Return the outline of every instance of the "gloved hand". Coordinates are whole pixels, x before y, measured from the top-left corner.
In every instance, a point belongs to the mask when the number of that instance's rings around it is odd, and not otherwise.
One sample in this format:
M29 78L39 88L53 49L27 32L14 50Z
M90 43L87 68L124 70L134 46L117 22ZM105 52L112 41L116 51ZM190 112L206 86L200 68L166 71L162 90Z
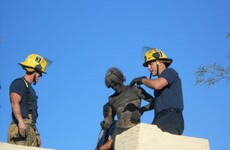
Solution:
M141 117L143 113L140 109L136 109L138 110L133 111L131 115L130 120L132 123L136 123L135 124L140 122L140 117Z
M133 79L130 83L129 86L131 86L131 87L135 85L136 83L138 85L143 84L142 81L143 78L148 78L145 76L141 76L143 77L138 77Z

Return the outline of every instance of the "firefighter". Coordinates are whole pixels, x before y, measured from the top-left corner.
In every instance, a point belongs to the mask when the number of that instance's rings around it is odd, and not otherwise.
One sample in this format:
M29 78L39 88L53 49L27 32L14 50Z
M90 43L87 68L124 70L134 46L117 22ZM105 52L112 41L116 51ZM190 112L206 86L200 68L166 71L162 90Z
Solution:
M162 50L154 48L148 48L148 50L145 54L145 61L143 65L145 67L147 67L150 72L150 80L144 76L135 78L130 82L130 86L133 86L135 84L139 85L143 84L149 88L154 90L155 101L153 101L149 104L145 106L146 109L139 109L132 113L131 122L137 122L141 116L144 112L150 110L155 109L155 116L151 124L157 125L162 131L168 132L173 134L182 135L184 128L184 121L182 112L184 108L183 99L182 89L182 85L181 80L178 73L174 69L169 67L173 60L167 57L165 53ZM151 79L151 76L157 76L157 78Z
M8 143L19 145L22 145L36 147L40 147L41 143L40 135L37 129L36 125L36 121L38 117L37 104L37 97L36 93L31 84L33 83L35 85L42 76L46 71L47 64L49 61L41 56L37 54L30 54L23 62L18 63L25 71L24 76L16 79L11 83L9 92L12 111L12 121L9 127L8 132Z

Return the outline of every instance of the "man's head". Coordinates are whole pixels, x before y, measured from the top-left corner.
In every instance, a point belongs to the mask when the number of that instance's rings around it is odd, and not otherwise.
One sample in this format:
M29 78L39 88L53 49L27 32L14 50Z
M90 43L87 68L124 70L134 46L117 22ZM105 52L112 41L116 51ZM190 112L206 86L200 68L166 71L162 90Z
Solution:
M108 88L113 88L115 91L120 92L121 89L120 89L123 84L123 81L124 83L126 79L125 78L121 71L117 68L113 67L109 69L108 70L105 77L105 83Z
M159 49L153 48L152 48L146 52L145 55L145 62L143 64L144 67L148 67L148 64L152 62L160 61L164 63L167 69L167 67L169 67L173 60L172 59L167 57L165 53Z
M22 68L28 72L35 72L35 71L37 72L46 73L45 71L46 69L47 63L46 59L41 56L37 54L32 54L28 56L24 61L19 63L22 67Z
M35 85L39 78L40 77L42 76L42 73L46 73L47 61L46 59L41 56L37 54L32 54L28 56L24 61L19 63L24 70L26 70L26 74L31 75L33 75L33 81Z

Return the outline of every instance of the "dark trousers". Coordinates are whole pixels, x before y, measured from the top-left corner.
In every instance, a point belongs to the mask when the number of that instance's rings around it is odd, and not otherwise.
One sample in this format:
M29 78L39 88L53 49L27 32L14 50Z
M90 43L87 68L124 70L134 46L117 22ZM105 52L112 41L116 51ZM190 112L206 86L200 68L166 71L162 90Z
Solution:
M152 123L153 124L158 126L163 132L167 132L172 134L181 135L183 135L182 134L184 130L184 121L183 116L181 111L164 111L166 112L161 112L156 115Z

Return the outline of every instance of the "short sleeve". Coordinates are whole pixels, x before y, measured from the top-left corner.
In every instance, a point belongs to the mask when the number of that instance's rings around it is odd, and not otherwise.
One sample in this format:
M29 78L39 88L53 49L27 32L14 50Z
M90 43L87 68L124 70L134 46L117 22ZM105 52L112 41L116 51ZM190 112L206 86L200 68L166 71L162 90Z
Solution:
M19 79L17 79L13 81L10 86L10 93L8 94L12 93L16 93L20 95L21 96L23 96L26 91L26 86L23 80Z
M175 80L178 76L178 74L175 70L171 68L168 68L164 70L159 77L162 77L165 78L168 82L170 86Z

